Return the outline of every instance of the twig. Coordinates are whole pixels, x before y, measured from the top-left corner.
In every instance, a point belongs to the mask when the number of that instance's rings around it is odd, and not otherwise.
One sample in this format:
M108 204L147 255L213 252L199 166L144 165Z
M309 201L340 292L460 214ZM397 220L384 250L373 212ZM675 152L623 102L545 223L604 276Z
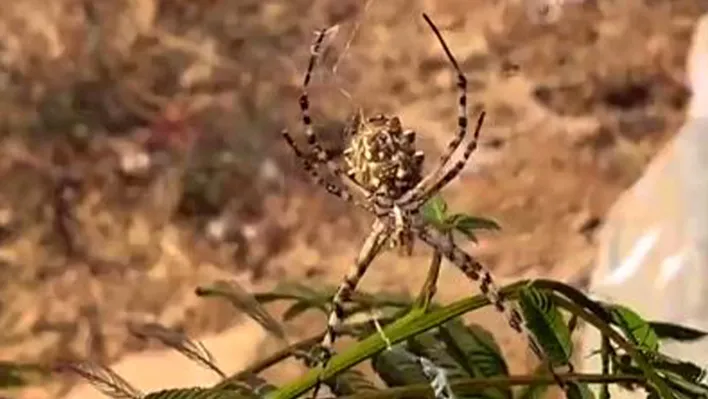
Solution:
M426 279L414 306L423 310L423 311L427 311L437 290L437 286L442 258L442 254L435 248L431 261L431 262Z
M525 375L520 376L476 378L451 380L450 387L459 395L480 392L484 389L494 387L505 387L536 384L543 385L552 385L556 383L552 376L545 376ZM340 397L338 399L385 399L394 398L398 399L407 398L434 398L433 392L428 384L416 384L403 387L392 388L376 392L370 392ZM644 377L633 375L619 375L611 376L596 374L565 373L558 375L565 381L593 384L602 383L634 383L646 385L647 381Z

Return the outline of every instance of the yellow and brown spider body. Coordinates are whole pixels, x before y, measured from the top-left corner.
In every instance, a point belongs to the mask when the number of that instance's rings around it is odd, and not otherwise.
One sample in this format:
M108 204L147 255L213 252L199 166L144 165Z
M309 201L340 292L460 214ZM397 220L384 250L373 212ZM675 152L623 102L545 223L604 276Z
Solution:
M346 174L375 197L391 200L396 200L417 185L422 178L422 167L424 155L422 151L417 151L415 147L415 132L411 130L403 130L400 120L397 116L390 117L380 114L364 119L358 113L348 130L351 135L349 143L344 152L344 159L347 167ZM402 253L411 254L413 246L414 237L401 208L394 206L391 215L395 229L389 241L390 248L400 248Z
M399 118L395 116L389 117L380 114L363 120L360 116L354 119L349 144L344 152L344 157L347 167L347 175L373 194L392 199L400 198L403 194L413 188L421 180L422 174L423 152L415 150L415 132L411 130L403 130Z

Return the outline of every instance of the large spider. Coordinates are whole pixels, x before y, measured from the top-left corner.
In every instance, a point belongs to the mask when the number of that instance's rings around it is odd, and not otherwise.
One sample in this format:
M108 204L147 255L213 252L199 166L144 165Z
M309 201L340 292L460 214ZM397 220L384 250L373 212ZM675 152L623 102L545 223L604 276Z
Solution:
M333 195L373 213L376 217L372 229L356 259L354 265L344 278L332 300L332 307L322 344L322 370L326 367L331 356L337 330L344 316L343 304L348 301L371 262L386 245L403 249L410 254L415 236L432 247L460 269L470 279L479 283L481 290L514 330L526 336L534 352L543 359L543 353L533 337L526 329L520 312L503 298L493 281L489 270L454 244L446 235L424 221L418 209L458 175L475 149L485 114L480 115L471 141L466 145L462 158L445 172L445 167L466 136L468 124L467 111L466 78L438 29L427 15L422 15L435 35L457 74L459 118L457 132L440 158L438 167L426 176L422 177L423 152L415 150L415 131L404 129L398 116L377 115L365 118L360 114L356 115L346 129L350 141L343 154L347 169L342 169L318 142L311 121L307 89L328 29L318 31L312 50L299 101L305 133L311 153L303 153L286 130L283 136L312 179ZM344 185L335 185L323 177L317 168L323 165ZM318 381L312 397L316 397L321 381Z

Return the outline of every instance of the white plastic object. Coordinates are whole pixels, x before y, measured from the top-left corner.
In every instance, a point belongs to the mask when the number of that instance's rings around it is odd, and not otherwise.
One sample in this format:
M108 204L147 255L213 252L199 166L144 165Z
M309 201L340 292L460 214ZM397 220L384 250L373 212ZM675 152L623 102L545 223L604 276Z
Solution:
M589 293L592 297L626 305L635 310L646 320L670 322L708 331L708 13L699 19L695 29L687 62L687 80L692 92L685 123L674 138L650 164L645 173L613 206L599 235L598 258L590 281ZM688 343L662 342L661 351L668 355L693 362L702 367L708 367L708 338ZM600 347L600 336L595 329L589 327L584 331L581 369L585 372L600 372L600 356L587 357L591 351ZM634 393L614 387L611 392L613 398L644 398L647 394L640 389Z

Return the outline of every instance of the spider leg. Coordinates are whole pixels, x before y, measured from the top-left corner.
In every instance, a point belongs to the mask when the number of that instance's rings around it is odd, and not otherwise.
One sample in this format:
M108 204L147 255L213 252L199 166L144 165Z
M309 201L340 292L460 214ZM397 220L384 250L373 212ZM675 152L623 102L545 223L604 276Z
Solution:
M290 134L284 129L281 134L286 142L300 161L303 169L309 174L314 183L326 189L327 192L343 200L343 201L352 203L361 208L373 213L376 213L375 208L370 204L357 201L349 191L345 188L340 187L327 181L324 177L320 175L315 166L307 155L299 148Z
M494 283L491 271L471 256L455 245L453 241L432 227L428 227L418 230L418 236L425 242L439 252L462 271L471 281L479 283L480 290L487 298L497 311L505 317L509 326L518 333L524 336L527 341L529 347L537 358L542 362L553 377L557 385L567 393L569 386L556 373L550 360L543 350L537 338L527 328L522 314L514 304L506 301L498 286Z
M319 143L315 134L309 108L309 96L307 92L316 63L319 57L320 50L327 34L328 29L326 28L321 30L317 31L317 36L311 48L311 53L308 65L303 81L302 88L302 92L299 98L299 103L301 115L301 119L304 126L308 145L311 147L318 162L328 162L329 156Z
M459 269L472 281L479 283L480 290L487 298L497 311L503 315L512 329L526 338L530 348L538 359L545 363L559 385L563 387L565 385L555 373L537 338L527 329L522 315L513 303L507 302L493 280L491 272L484 266L457 246L454 242L433 227L417 224L416 229L418 237L446 258Z
M302 86L302 92L299 98L299 104L302 124L303 124L308 145L314 154L315 162L326 164L334 176L341 180L350 187L355 189L362 195L366 197L370 197L371 193L345 174L340 167L333 162L330 155L322 146L316 136L310 113L310 105L308 89L314 70L320 55L321 48L330 28L325 28L316 32L317 36L311 48L311 53Z
M356 259L355 264L345 276L338 288L331 302L332 309L328 319L326 330L321 345L323 351L322 368L322 374L326 369L328 363L332 356L334 342L337 337L336 331L340 327L344 314L343 304L350 300L351 295L373 260L383 247L390 233L386 224L377 218L371 232L365 241ZM323 381L321 373L313 390L312 398L316 398Z
M453 180L455 179L464 168L471 155L476 149L478 145L478 140L485 116L485 112L482 112L478 120L473 137L466 147L461 159L450 169L434 184L417 196L411 197L407 205L414 204L409 208L416 209L421 206Z
M437 38L447 57L454 68L457 75L457 87L459 91L458 104L458 129L456 134L449 143L440 158L439 163L435 170L424 178L412 189L400 199L405 202L418 195L428 182L438 176L461 143L467 133L468 122L467 111L467 79L439 30L432 21L427 14L423 13L423 17Z

